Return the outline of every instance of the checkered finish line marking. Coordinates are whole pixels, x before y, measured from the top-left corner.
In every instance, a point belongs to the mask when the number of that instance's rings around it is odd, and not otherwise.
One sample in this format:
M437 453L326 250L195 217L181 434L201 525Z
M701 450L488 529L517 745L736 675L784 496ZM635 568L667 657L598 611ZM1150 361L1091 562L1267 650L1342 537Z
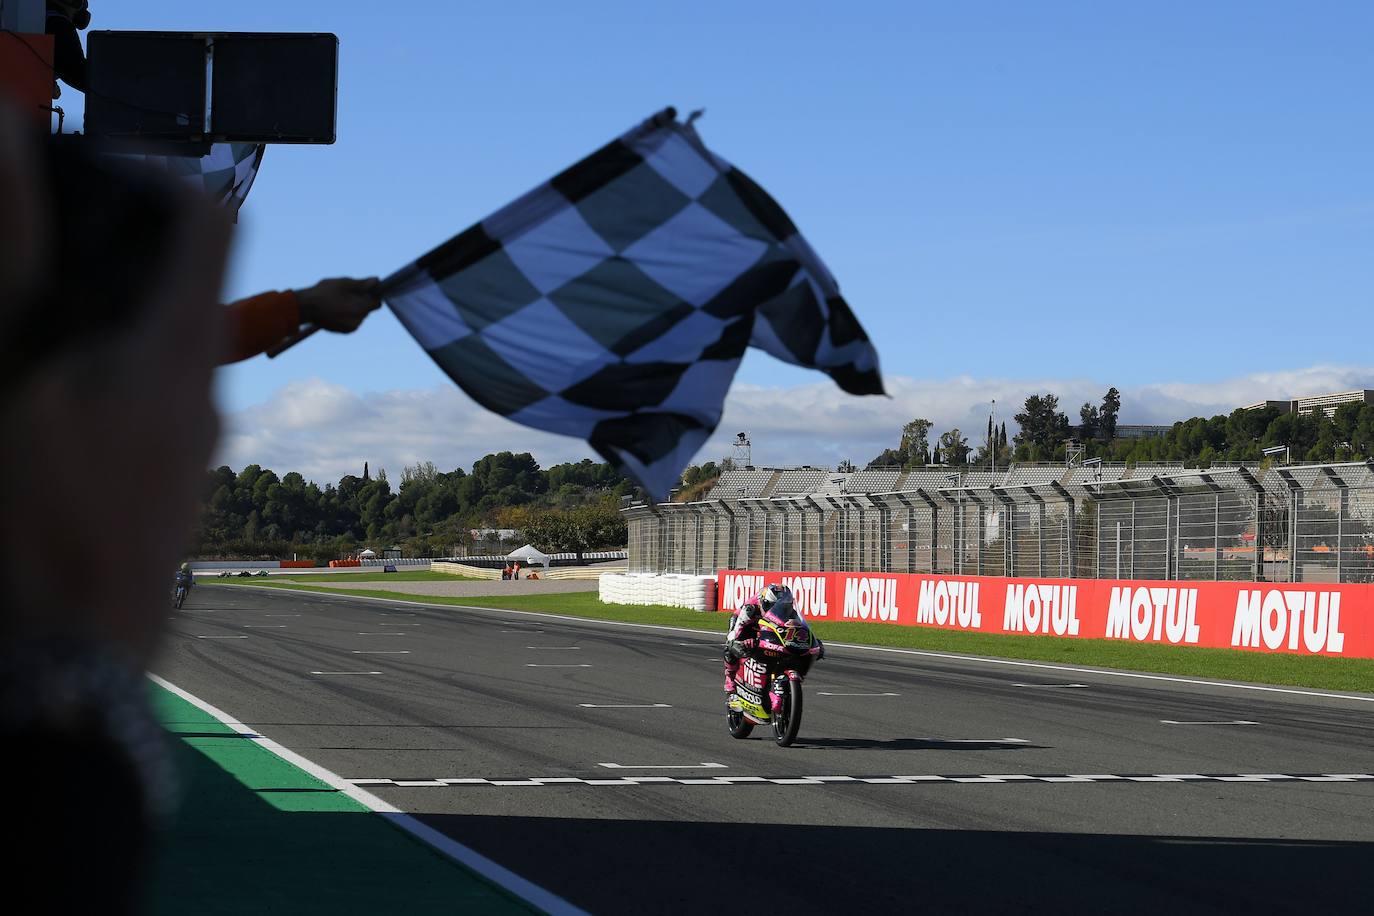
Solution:
M841 775L785 777L729 776L691 778L659 776L627 776L611 778L543 777L498 779L476 778L393 779L381 778L363 778L348 781L360 787L443 788L569 785L588 786L687 785L836 785L853 784L886 785L1041 783L1058 784L1113 783L1278 783L1283 782L1332 783L1374 782L1374 774L1362 773L1334 774L1233 774L999 774L876 776Z

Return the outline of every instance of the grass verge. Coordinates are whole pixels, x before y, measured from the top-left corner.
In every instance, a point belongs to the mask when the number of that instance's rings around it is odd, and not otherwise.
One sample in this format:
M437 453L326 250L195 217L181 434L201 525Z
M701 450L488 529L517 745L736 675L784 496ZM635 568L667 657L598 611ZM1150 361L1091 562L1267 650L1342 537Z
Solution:
M815 632L823 639L829 641L1070 664L1213 679L1230 680L1328 690L1374 693L1374 659L1351 659L1290 655L1272 655L1234 650L1139 644L1113 640L1071 639L1042 636L997 635L858 622L814 621ZM314 590L349 596L363 596L424 603L535 611L623 622L659 624L720 632L725 628L725 616L662 606L603 605L594 592L540 595L461 597L418 596L380 590L334 590L252 580L251 584L272 584L280 588Z

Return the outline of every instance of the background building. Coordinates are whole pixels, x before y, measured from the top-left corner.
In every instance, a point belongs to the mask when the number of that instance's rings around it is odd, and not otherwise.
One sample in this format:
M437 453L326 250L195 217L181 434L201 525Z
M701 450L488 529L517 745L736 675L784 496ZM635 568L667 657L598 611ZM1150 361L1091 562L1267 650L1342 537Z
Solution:
M1282 413L1294 413L1305 414L1320 410L1328 416L1334 416L1336 409L1342 405L1353 403L1374 403L1374 389L1360 389L1350 391L1310 396L1291 400L1265 400L1241 408L1247 410L1258 410L1272 407L1277 409Z

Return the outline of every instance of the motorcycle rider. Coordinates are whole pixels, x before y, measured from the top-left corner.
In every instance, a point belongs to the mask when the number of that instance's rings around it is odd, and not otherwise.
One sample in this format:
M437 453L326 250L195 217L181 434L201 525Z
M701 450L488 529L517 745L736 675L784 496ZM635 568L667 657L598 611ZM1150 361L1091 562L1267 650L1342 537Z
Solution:
M194 577L189 562L183 562L175 574L175 586L179 588L185 588L188 594L191 589L194 585Z
M728 634L724 650L724 689L727 694L735 692L735 679L742 659L757 646L760 620L766 617L780 626L797 616L794 596L790 589L780 584L774 583L766 586L760 593L756 602L746 603L737 611ZM813 634L812 639L814 644L810 652L810 659L824 658L824 648L820 639Z

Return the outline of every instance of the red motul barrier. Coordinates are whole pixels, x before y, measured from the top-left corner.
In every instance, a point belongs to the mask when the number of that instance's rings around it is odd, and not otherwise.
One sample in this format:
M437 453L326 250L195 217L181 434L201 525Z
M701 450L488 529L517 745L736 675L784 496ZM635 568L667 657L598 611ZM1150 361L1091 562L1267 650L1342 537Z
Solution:
M1030 634L1249 650L1274 653L1374 658L1374 585L1044 579L868 573L773 572L721 570L718 574L718 602L720 611L731 611L754 598L766 583L780 581L792 589L802 614L813 619L863 621L1000 634Z

